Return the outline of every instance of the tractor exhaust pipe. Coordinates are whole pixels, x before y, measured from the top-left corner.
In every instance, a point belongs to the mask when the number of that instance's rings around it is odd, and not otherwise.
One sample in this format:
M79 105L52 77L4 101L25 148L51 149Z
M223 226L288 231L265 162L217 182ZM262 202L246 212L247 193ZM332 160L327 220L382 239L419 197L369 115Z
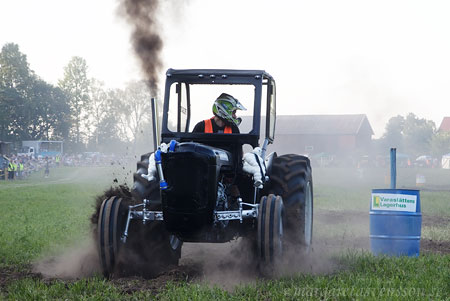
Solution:
M157 102L155 98L151 98L152 119L153 137L154 151L156 152L157 148L158 150L159 142L159 134L158 119L157 121L158 115L157 106Z

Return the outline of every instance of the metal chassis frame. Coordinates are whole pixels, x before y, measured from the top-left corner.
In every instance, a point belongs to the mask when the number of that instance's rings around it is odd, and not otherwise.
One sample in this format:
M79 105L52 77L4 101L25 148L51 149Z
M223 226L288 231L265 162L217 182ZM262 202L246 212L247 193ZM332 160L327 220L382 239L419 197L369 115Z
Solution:
M129 225L131 220L142 220L144 225L149 221L163 221L164 219L162 211L156 211L146 210L146 206L152 201L144 199L142 203L137 205L129 206L128 214L127 219L125 230L121 236L121 240L124 244L128 236ZM239 220L242 224L244 219L257 218L259 213L259 204L252 204L243 202L241 198L238 198L239 210L225 211L214 211L214 222L221 221ZM252 208L243 210L244 205ZM144 207L141 211L135 209L139 207Z

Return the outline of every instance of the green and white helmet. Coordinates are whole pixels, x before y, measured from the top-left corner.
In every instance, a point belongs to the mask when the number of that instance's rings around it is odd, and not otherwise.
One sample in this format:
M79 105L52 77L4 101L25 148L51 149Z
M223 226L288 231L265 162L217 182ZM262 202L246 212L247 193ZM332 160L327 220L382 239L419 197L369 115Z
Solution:
M237 99L230 95L223 92L215 101L212 108L214 115L215 115L230 123L234 123L237 126L239 126L243 118L233 118L233 111L238 110L247 110Z

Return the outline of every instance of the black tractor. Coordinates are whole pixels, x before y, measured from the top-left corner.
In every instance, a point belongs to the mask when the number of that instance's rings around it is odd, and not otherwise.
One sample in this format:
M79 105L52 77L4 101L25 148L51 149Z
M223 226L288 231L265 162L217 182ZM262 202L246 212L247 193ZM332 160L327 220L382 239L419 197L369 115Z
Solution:
M129 197L119 194L110 196L102 202L98 217L98 247L104 276L111 276L129 267L127 261L132 257L152 266L178 264L183 242L199 242L218 243L227 242L240 237L250 242L249 247L260 268L275 267L289 248L295 248L294 252L306 251L311 247L313 216L313 193L311 165L308 157L296 154L278 155L274 152L266 155L267 146L274 142L276 119L276 87L273 77L262 70L243 70L201 69L179 70L169 69L166 74L165 92L160 136L154 121L155 151L142 155L137 165L132 192ZM195 123L211 116L211 107L216 96L224 92L237 96L248 109L240 127L240 133L192 133ZM243 155L258 147L262 148L260 155L264 169L261 185L256 185L252 175L243 170ZM149 165L157 168L156 176L149 175ZM153 114L158 116L155 108ZM132 255L128 250L134 250Z

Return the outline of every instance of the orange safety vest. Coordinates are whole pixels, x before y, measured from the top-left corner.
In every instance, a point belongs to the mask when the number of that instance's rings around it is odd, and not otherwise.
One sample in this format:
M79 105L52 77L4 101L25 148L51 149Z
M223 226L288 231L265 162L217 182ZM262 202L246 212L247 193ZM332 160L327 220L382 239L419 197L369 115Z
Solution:
M214 117L210 119L204 120L205 124L205 128L204 133L213 133L212 122L212 120ZM225 126L224 133L230 134L232 133L232 129L229 125Z

